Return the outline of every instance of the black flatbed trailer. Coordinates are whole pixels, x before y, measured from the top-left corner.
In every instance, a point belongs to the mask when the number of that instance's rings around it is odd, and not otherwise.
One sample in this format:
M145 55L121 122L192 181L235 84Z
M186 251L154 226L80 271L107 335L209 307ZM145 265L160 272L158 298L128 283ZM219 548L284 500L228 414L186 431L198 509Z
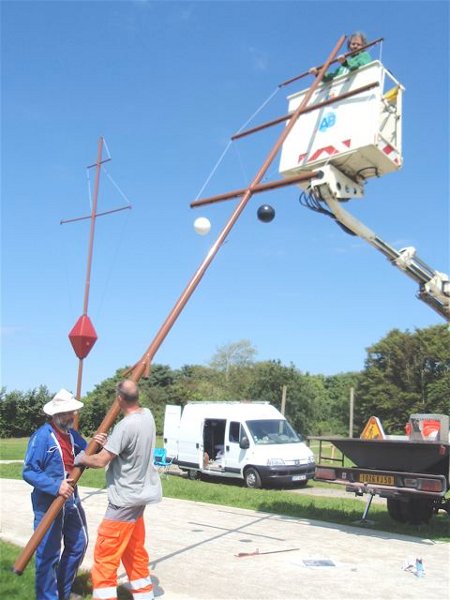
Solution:
M428 522L435 513L442 509L450 513L450 500L446 496L450 488L450 446L449 442L422 440L400 439L400 435L385 439L366 439L320 436L307 439L319 441L319 457L314 480L342 485L348 490L359 496L369 494L368 501L363 519L367 516L373 496L377 495L387 499L387 508L391 518L400 522L421 523ZM330 444L340 452L340 456L325 454L330 449Z

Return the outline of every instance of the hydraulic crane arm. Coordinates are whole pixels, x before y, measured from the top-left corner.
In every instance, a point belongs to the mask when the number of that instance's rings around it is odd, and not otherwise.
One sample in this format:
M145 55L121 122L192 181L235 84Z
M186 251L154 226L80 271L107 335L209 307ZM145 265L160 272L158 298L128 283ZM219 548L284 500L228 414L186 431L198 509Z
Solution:
M336 193L330 187L325 177L311 181L311 187L327 205L337 221L352 233L365 240L387 257L389 261L419 284L418 298L426 303L445 319L450 321L450 283L448 275L434 270L417 256L415 248L409 247L397 250L385 242L371 230L344 209L341 202L336 199Z

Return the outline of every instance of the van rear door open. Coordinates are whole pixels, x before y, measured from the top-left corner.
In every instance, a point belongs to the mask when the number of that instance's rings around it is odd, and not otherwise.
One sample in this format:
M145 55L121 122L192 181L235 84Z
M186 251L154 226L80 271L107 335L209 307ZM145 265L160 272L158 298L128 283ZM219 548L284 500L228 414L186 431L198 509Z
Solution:
M167 405L165 411L164 430L163 434L164 440L164 446L166 450L168 458L173 458L178 456L178 451L179 429L181 417L181 406L175 405Z

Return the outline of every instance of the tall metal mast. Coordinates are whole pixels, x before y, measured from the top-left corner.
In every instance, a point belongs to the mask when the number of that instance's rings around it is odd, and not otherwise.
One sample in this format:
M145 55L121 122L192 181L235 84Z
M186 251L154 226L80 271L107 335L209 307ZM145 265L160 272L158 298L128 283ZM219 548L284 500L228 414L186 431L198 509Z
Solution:
M97 158L95 163L86 167L89 169L95 167L95 179L91 211L90 216L61 221L61 223L66 223L90 218L90 232L88 244L88 249L86 273L83 306L83 312L69 333L69 339L76 354L79 360L77 381L76 398L80 399L81 395L84 360L92 349L97 339L97 335L88 313L92 264L96 221L97 217L114 212L131 208L130 205L101 213L97 212L98 199L100 184L100 178L102 165L112 159L110 157L103 159L104 138L100 137L98 143ZM75 415L74 428L78 430L78 415Z

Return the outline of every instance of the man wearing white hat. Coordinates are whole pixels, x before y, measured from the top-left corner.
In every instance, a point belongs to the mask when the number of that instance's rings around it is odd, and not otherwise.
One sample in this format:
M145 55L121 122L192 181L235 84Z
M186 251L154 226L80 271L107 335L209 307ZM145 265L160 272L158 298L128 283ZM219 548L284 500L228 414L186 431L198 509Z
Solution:
M70 476L76 455L87 447L87 443L79 433L72 428L75 414L84 405L67 390L61 389L43 408L44 412L51 417L50 421L40 427L30 438L24 463L23 478L34 488L31 495L34 514L34 529L38 526L41 520L56 497L61 496L66 499L63 509L58 515L40 543L36 552L36 600L66 600L70 598L72 585L87 548L88 538L85 514L76 488ZM94 437L98 443L102 445L106 442L106 434L99 434ZM62 539L65 546L61 554Z

